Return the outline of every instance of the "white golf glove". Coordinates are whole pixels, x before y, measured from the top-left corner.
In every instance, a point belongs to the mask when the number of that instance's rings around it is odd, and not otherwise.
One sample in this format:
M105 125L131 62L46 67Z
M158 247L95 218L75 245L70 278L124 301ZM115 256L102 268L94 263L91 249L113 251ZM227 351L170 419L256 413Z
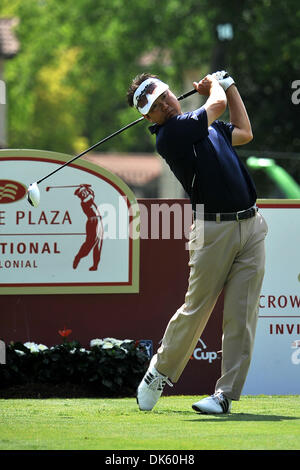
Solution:
M224 71L218 71L212 74L213 77L218 80L219 83L225 91L232 85L236 83L234 81L233 79L227 72L223 70Z

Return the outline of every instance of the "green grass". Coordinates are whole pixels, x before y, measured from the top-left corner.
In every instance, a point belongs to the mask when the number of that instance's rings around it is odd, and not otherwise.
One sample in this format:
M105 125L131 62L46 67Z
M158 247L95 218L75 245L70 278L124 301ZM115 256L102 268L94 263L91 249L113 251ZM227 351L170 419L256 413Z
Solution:
M161 397L153 412L139 412L134 398L114 399L0 399L0 450L96 450L100 449L111 450L232 450L300 450L300 396L243 396L239 402L233 402L232 414L220 416L196 414L191 408L191 404L200 398L188 396Z

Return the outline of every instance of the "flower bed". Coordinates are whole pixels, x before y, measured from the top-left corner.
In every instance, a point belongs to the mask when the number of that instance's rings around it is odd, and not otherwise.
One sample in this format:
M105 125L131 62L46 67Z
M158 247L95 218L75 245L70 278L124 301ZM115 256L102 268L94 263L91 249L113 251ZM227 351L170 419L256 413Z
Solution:
M90 349L85 349L76 341L66 341L62 344L48 348L46 345L29 342L23 344L19 342L9 344L6 348L6 364L0 366L0 397L6 397L14 395L19 390L22 396L22 391L35 390L37 396L61 396L61 390L63 395L82 396L117 397L134 395L137 387L148 366L150 356L142 342L131 340L119 340L112 338L90 340Z

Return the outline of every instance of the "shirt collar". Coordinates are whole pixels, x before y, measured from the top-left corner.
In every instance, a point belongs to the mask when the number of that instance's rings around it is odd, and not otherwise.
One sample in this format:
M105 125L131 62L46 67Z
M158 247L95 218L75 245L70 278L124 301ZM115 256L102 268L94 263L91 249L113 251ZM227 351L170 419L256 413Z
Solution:
M152 134L157 134L159 130L159 129L161 126L157 124L153 124L155 125L152 125L148 128L151 134L154 135Z

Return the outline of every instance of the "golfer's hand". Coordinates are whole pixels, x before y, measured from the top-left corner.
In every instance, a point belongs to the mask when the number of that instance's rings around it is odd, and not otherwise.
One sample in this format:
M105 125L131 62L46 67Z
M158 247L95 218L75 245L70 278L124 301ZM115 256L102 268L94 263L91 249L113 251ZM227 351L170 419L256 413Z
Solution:
M195 89L196 89L198 93L205 96L209 96L210 94L211 87L213 83L216 79L211 75L208 75L198 82L193 82L193 85Z
M227 72L223 70L224 71L218 71L212 74L212 75L218 82L222 87L225 92L231 85L235 84L234 80L233 79Z

